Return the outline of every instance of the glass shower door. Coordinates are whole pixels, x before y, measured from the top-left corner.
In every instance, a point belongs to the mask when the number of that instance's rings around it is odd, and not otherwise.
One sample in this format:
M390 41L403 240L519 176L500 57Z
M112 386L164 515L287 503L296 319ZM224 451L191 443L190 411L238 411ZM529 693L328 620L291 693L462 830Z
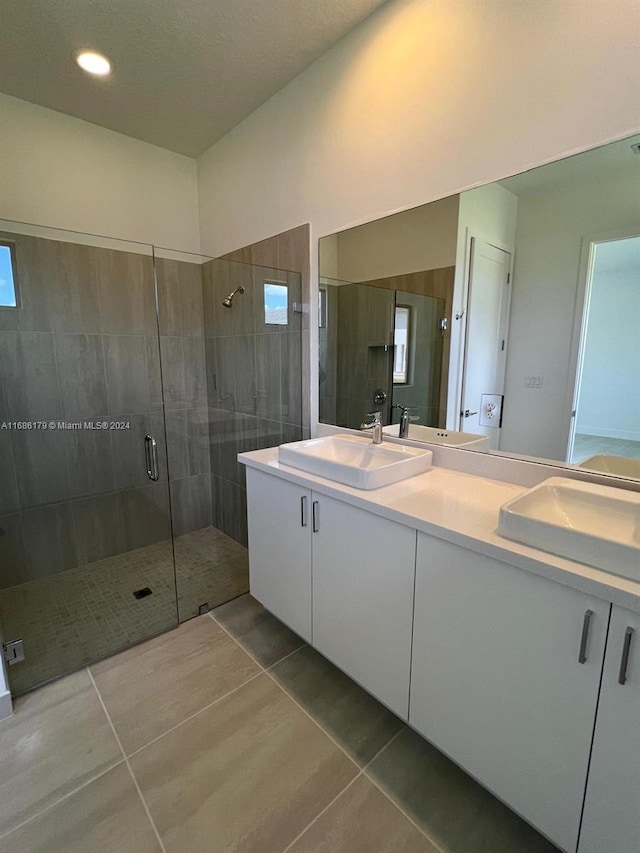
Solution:
M21 639L24 659L8 667L12 693L17 694L177 625L177 614L152 247L45 229L28 229L2 222L0 242L11 247L18 304L0 306L0 613L4 643Z
M185 620L249 591L247 543L245 469L237 460L237 453L302 439L301 329L301 277L298 273L194 255L188 255L155 248L155 254L171 503L173 522L179 620Z

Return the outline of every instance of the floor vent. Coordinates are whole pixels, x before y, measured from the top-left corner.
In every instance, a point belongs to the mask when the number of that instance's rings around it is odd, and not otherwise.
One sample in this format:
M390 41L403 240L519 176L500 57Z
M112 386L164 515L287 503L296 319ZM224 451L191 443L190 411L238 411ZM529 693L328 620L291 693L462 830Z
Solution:
M152 595L152 590L147 587L140 589L133 592L133 596L137 599L141 599L146 597Z

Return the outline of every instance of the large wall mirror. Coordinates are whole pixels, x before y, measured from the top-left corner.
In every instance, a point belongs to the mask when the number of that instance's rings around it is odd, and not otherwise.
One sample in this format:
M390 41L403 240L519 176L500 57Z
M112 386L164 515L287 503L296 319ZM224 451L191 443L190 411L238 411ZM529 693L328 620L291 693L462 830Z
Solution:
M398 435L402 407L409 408L408 438L573 465L602 473L640 478L640 136L607 145L488 185L322 238L319 245L319 421L357 430L368 412L381 409L386 433Z

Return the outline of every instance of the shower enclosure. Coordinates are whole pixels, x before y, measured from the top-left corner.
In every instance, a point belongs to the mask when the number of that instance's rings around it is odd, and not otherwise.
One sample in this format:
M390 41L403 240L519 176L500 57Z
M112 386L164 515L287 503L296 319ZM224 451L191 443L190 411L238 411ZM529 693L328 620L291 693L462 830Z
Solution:
M7 668L14 695L141 641L247 591L246 502L243 468L235 461L238 452L302 438L300 275L131 243L4 222L0 224L0 244L10 247L16 305L0 303L0 624L3 642L20 641L13 653L25 659ZM230 306L222 304L235 291Z
M448 367L445 335L446 325L442 321L446 314L445 299L384 287L323 278L320 282L319 318L319 416L321 421L357 430L368 412L380 410L383 424L399 423L398 405L410 408L412 419L425 426L445 426Z

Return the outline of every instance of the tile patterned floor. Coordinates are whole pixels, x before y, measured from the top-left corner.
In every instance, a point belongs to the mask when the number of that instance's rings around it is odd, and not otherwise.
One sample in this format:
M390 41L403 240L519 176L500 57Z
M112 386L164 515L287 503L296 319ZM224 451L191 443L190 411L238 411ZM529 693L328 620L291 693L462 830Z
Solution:
M71 672L91 662L113 654L177 625L176 600L176 582L180 622L197 615L201 604L212 607L245 593L249 587L247 550L214 527L209 527L177 537L174 544L176 572L174 577L172 541L164 541L61 573L0 591L0 609L5 638L24 638L27 663L11 670L12 691L17 695L62 673ZM145 587L152 589L153 595L142 599L133 598L133 591Z
M0 725L0 853L291 853L552 853L555 848L246 595L146 643L17 699L15 716Z
M640 459L640 442L629 440L580 434L575 434L572 462L579 462L597 454L608 454L636 459Z

